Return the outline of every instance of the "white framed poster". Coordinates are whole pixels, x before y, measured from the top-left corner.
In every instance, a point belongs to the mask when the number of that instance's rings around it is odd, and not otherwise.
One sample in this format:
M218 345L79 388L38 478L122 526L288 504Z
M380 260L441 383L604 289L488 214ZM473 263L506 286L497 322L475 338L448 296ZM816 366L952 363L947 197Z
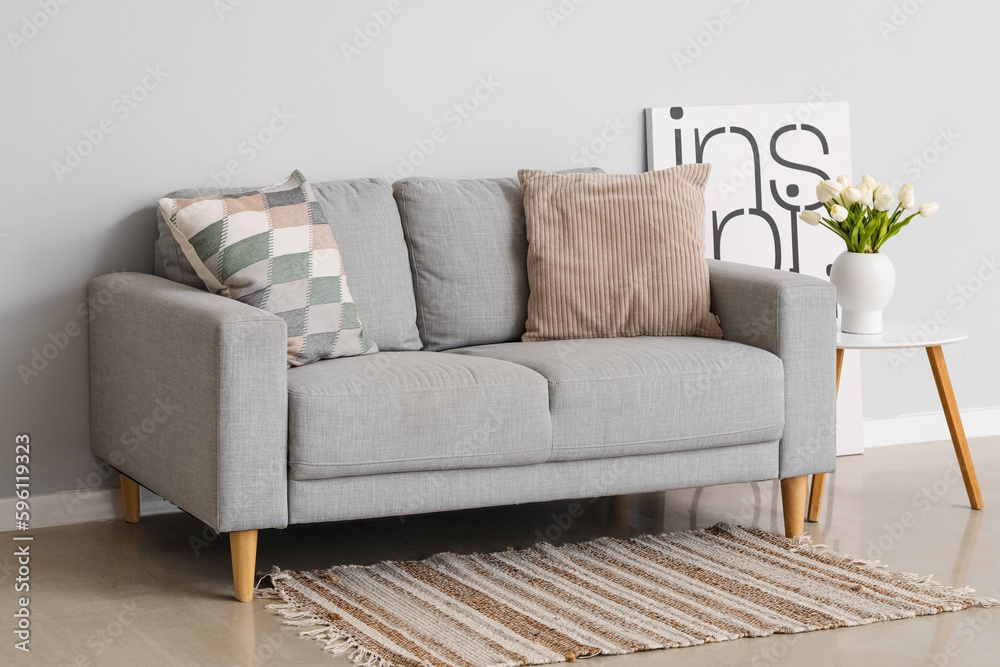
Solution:
M842 240L826 230L811 227L797 220L800 211L820 209L814 190L819 180L851 173L849 106L846 102L818 103L674 107L646 108L647 169L656 170L689 163L712 163L712 173L706 188L706 253L708 257L806 274L828 279L832 262L845 248ZM860 369L857 351L846 351L838 407L838 454L854 454L863 451Z

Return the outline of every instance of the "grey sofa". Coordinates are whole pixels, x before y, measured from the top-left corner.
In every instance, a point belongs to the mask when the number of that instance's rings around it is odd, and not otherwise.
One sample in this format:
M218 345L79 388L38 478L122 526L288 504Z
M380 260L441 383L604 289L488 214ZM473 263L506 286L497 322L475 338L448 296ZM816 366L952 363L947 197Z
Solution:
M370 179L313 184L338 240L362 323L381 351L374 355L328 360L286 371L284 321L274 315L206 291L160 221L154 274L120 273L98 277L91 282L92 451L121 472L126 520L138 521L138 484L147 487L218 531L230 533L237 599L251 599L257 530L297 523L323 522L781 478L786 534L802 533L807 474L831 472L835 464L835 291L826 281L790 273L710 261L712 306L726 339L644 337L522 343L528 290L523 194L515 179L450 180L413 177L393 184ZM191 197L210 192L186 189L171 196Z

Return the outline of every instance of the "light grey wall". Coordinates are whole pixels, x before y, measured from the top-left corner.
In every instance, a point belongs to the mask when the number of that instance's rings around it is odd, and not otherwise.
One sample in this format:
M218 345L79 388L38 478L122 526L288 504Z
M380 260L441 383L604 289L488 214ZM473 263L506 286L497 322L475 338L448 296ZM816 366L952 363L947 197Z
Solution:
M78 488L94 470L89 452L85 286L90 277L116 269L151 270L154 201L171 189L204 184L230 162L239 170L238 185L272 184L297 167L313 181L386 174L440 127L446 137L416 170L417 174L462 177L509 175L523 167L554 169L582 164L579 147L597 139L608 122L625 127L594 163L612 172L644 170L643 107L805 101L816 91L851 103L855 168L885 180L915 180L918 200L937 199L942 210L887 247L898 271L898 289L888 315L898 319L929 319L941 308L953 324L973 331L974 339L947 350L960 405L967 408L998 406L1000 279L984 282L969 300L952 290L998 271L984 263L998 256L1000 233L992 209L998 149L996 24L1000 21L1000 4L884 1L825 3L747 0L714 3L610 0L362 2L231 0L73 0L7 0L0 13L6 38L1 48L3 215L0 220L0 259L5 287L0 298L3 439L10 445L19 431L33 436L33 492ZM873 354L865 366L865 415L877 418L935 410L937 400L922 356L894 368L886 355ZM400 10L349 62L341 47L390 5ZM66 344L39 374L23 382L18 370L51 340ZM70 172L57 175L52 162L66 162L67 146L99 136L104 138ZM12 446L0 462L0 495L12 494ZM466 119L448 111L477 90L483 99ZM673 55L699 39L708 46L680 69ZM920 170L911 160L924 153L935 162ZM243 142L261 134L262 150ZM89 483L105 484L99 473Z

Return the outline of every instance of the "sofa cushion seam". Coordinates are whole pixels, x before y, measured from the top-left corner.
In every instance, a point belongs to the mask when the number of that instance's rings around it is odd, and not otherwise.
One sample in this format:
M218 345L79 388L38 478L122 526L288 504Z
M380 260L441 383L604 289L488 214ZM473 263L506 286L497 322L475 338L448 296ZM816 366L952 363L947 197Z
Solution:
M477 385L453 387L410 389L395 391L387 391L356 393L318 394L312 394L298 393L292 390L288 391L289 396L301 400L309 400L337 398L341 399L348 398L362 398L376 396L390 396L436 392L449 392L519 388L531 387L529 382L494 385ZM538 380L533 379L530 383L541 384Z
M313 463L301 461L289 461L289 465L316 467L344 467L422 461L443 461L474 458L481 458L493 456L501 456L509 453L524 454L551 451L551 447L539 447L539 448L511 450L500 452L489 452L477 454L470 454L443 456L434 456L391 459L380 459L376 460L338 463Z
M784 427L784 421L770 425L733 431L719 432L706 435L680 437L664 440L664 439L640 441L631 441L615 443L572 447L557 447L553 446L553 451L566 451L589 450L610 447L618 447L636 445L642 445L660 443L674 443L693 439L714 438L731 435L748 434L752 434L763 431L765 432ZM721 447L736 446L734 445L716 445Z
M706 373L693 372L673 374L657 376L626 376L611 378L601 378L570 380L554 380L546 378L550 385L581 384L634 381L645 381L678 378L703 377L709 376L714 377L730 377L736 374L745 375L751 375L755 377L760 377L758 373L753 373L739 369L734 369L733 371ZM755 366L750 370L761 371L765 371L769 370L767 366L763 365Z

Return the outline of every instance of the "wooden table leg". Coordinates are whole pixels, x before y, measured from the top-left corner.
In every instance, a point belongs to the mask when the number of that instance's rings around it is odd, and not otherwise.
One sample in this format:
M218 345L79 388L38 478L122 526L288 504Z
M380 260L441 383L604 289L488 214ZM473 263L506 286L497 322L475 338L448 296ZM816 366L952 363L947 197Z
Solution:
M962 422L941 346L932 346L926 348L942 405L972 509L982 509L984 505Z
M813 475L807 518L808 522L818 522L821 508L826 478L826 474L821 473ZM836 360L836 383L837 393L839 396L839 389L844 353L844 349L837 349Z

